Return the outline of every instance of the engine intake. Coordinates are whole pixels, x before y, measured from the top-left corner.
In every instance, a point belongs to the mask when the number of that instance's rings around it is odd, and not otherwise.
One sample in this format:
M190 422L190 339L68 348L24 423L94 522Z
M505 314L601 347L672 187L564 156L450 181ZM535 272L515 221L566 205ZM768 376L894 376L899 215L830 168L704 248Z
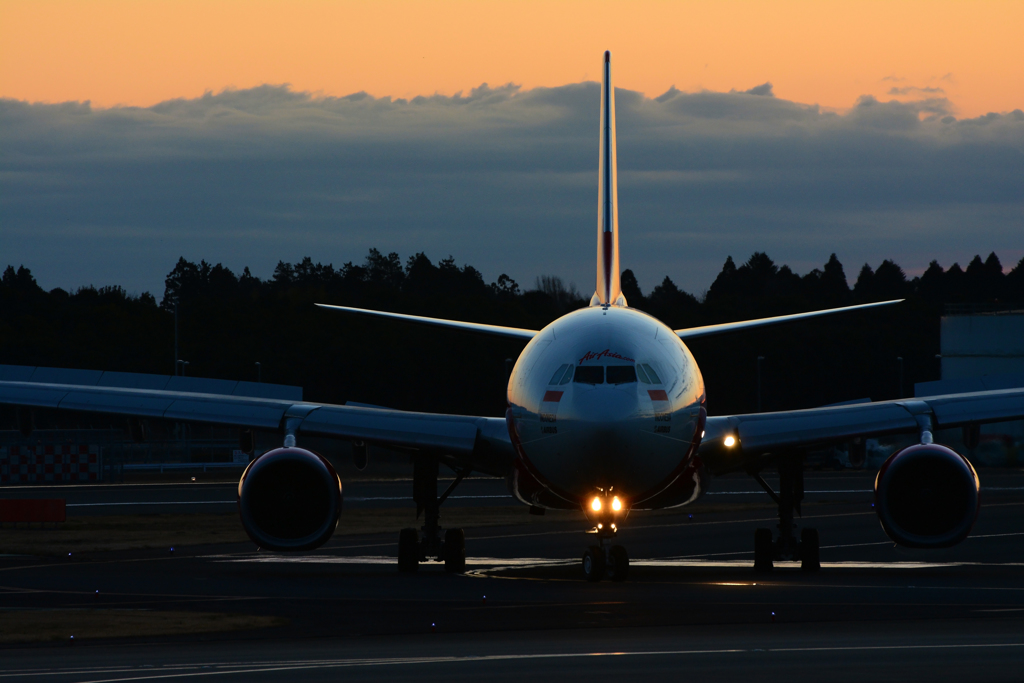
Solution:
M976 472L968 460L949 448L935 444L921 444L907 447L891 455L880 469L875 482L876 513L887 536L899 545L912 548L944 548L958 544L968 536L976 520L979 509L979 480Z
M241 477L238 490L239 511L243 527L249 536L259 547L277 551L301 551L314 549L326 542L333 533L339 521L343 499L340 478L327 460L318 454L307 450L291 447L269 451L250 464Z

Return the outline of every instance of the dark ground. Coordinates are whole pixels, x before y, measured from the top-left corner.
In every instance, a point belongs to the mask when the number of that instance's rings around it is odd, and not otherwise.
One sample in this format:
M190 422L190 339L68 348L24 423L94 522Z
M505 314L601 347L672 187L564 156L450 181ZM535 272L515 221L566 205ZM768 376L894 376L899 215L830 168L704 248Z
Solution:
M982 470L983 507L972 537L955 549L928 554L901 552L885 539L871 508L871 476L864 473L807 473L808 498L802 523L821 530L823 571L809 575L790 565L763 576L751 571L753 528L774 525L771 510L754 506L765 498L744 478L722 478L694 515L632 515L619 536L634 559L628 582L589 584L581 579L577 560L587 542L581 524L565 521L467 530L468 575L452 576L433 563L414 575L398 575L393 561L397 545L393 535L337 536L322 549L300 557L255 552L246 544L178 548L173 556L166 551L125 551L64 558L0 557L0 610L81 609L187 610L286 617L288 626L210 635L111 639L0 647L1 679L70 681L191 679L216 675L218 680L480 680L616 678L659 680L1021 680L1024 675L1024 472ZM63 490L70 503L229 501L230 486L210 485ZM361 482L346 489L346 506L403 506L382 500L407 494L408 482ZM500 483L480 480L458 491L464 496L502 495ZM509 504L501 498L460 498L457 505ZM707 511L717 503L728 511Z

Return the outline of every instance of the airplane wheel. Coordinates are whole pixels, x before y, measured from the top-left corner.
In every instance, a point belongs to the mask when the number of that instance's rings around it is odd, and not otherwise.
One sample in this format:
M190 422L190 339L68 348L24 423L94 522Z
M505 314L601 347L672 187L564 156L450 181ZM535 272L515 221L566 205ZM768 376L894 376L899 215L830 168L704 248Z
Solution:
M820 570L819 547L819 537L817 529L804 528L801 532L801 542L800 546L801 564L801 570L811 572Z
M609 561L606 568L607 575L613 581L620 582L625 580L628 574L629 566L629 560L627 551L623 546L617 545L611 548L609 554Z
M412 528L407 528L400 531L398 555L398 568L400 572L409 573L417 571L419 559L419 542L417 529Z
M445 532L444 555L445 571L449 573L461 574L465 572L466 563L465 540L464 529L449 529Z
M754 570L761 572L771 571L773 568L773 554L774 550L771 530L766 528L756 529L755 536L755 553Z
M605 565L603 553L600 547L596 546L590 546L584 553L582 560L583 571L587 581L594 582L600 581L605 572Z

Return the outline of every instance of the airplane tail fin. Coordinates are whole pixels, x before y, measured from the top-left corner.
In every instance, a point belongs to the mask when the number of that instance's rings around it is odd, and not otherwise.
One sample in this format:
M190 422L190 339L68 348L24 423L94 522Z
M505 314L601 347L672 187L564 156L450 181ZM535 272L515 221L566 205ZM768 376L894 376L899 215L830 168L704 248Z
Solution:
M620 278L618 227L616 135L614 90L611 75L611 51L605 51L603 65L600 141L597 265L597 289L589 305L606 305L627 306L626 300L621 291Z

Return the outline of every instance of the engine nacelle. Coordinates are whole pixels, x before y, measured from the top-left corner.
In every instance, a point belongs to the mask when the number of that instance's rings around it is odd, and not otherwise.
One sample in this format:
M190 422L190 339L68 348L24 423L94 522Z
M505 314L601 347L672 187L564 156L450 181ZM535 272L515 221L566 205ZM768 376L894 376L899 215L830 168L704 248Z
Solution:
M899 545L912 548L943 548L953 546L964 540L972 529L979 510L979 480L976 472L968 460L949 448L936 444L920 444L907 447L891 455L879 470L875 483L875 506L881 524L888 537Z
M343 501L341 481L331 464L319 454L292 446L269 451L250 464L241 477L238 490L239 511L243 527L251 539L261 548L278 551L302 551L317 548L331 537L339 521Z

